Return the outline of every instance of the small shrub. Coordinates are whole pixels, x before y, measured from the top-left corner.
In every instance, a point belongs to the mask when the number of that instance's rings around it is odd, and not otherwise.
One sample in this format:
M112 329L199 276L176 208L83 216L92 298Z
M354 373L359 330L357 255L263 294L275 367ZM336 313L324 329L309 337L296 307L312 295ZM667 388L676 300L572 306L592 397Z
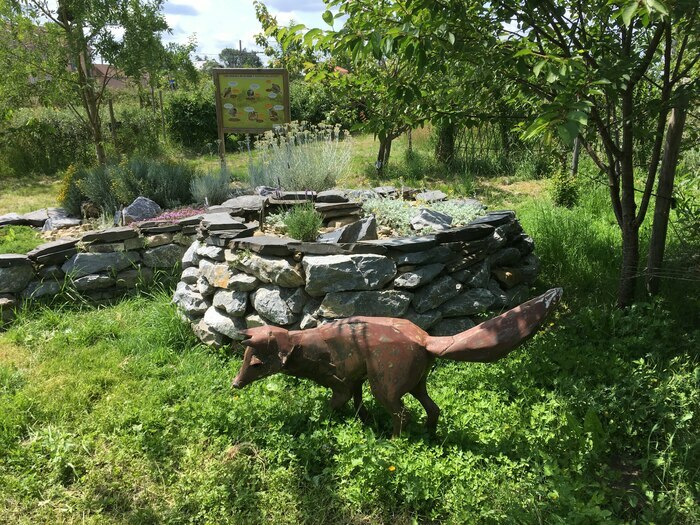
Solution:
M196 203L214 205L220 204L229 198L230 194L230 186L231 178L230 173L226 170L220 170L207 173L192 179L190 188L193 199Z
M340 127L321 124L317 126L309 126L304 123L294 122L275 132L266 132L263 138L256 144L259 154L255 160L251 159L249 163L249 173L251 184L255 186L263 185L275 187L280 186L285 190L298 191L320 191L334 187L337 179L346 173L349 168L351 159L351 143L348 139L349 134Z
M286 213L284 220L288 235L295 239L308 242L313 241L317 238L320 229L322 225L322 217L314 208L312 204L296 205L291 210Z
M550 189L552 196L552 198L556 206L572 208L577 204L579 197L578 187L576 179L567 173L562 171L559 171L552 177Z
M169 94L165 107L165 111L169 136L175 141L185 147L200 151L207 149L207 144L216 144L218 137L216 118L216 106L212 86L191 91L179 90Z
M77 184L82 194L90 201L96 204L107 214L112 214L119 208L119 202L116 193L114 192L115 184L113 184L113 180L119 177L119 171L123 169L121 166L115 166L102 165L87 169Z
M117 145L119 152L128 156L136 154L148 156L155 156L161 153L162 147L159 137L159 132L161 124L159 117L150 110L135 107L133 108L125 108L117 115L118 125L116 133L117 141Z
M142 195L150 198L164 208L171 208L190 203L192 199L190 188L191 182L195 175L195 169L186 163L159 160L141 159L131 159L128 164L128 168L140 182Z
M5 254L11 253L18 254L24 254L39 246L43 241L39 234L32 227L26 226L8 226L4 227L0 227L0 253Z
M72 164L61 174L61 186L59 191L58 200L59 204L71 215L77 217L81 216L81 205L85 197L78 185L80 178L84 175L84 171L78 170L76 166Z

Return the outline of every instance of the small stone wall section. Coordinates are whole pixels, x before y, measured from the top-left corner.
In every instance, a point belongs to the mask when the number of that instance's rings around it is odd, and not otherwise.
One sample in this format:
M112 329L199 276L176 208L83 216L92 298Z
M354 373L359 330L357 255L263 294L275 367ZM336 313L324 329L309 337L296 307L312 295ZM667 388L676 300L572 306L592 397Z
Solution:
M185 321L189 322L200 340L211 345L223 345L241 337L240 331L246 328L269 324L292 329L308 329L336 319L359 315L407 318L433 335L451 335L470 328L482 320L528 299L530 286L538 276L539 262L533 252L534 242L524 231L512 211L490 213L463 227L442 231L433 235L360 242L349 244L305 243L283 238L260 236L221 239L220 232L209 237L202 231L181 259L183 271L173 299Z
M0 326L12 320L18 307L28 300L49 300L62 292L69 291L98 302L111 299L152 281L159 271L170 273L180 271L180 261L187 248L195 238L196 229L202 217L198 216L175 222L145 222L135 225L114 228L88 233L79 239L68 238L46 243L26 254L0 254Z

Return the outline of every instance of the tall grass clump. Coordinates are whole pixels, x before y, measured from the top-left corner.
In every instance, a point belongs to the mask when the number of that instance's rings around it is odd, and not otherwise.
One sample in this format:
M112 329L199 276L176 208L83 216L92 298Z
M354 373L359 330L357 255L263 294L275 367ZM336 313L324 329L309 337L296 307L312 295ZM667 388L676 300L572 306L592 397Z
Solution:
M59 193L59 202L70 212L78 216L82 202L89 201L100 207L104 214L113 214L120 206L130 204L138 196L148 197L164 208L171 208L192 202L191 183L195 175L195 169L187 164L170 161L135 158L121 163L87 168L70 167L64 173L61 189Z
M228 170L221 169L208 172L199 176L194 177L191 182L190 189L194 202L200 204L219 205L230 197L230 187L231 177Z
M309 125L303 122L293 122L274 131L266 132L262 139L255 145L259 155L251 158L248 166L250 181L253 186L261 186L280 187L285 190L296 191L320 191L334 187L337 179L346 173L350 165L352 148L348 132L342 129L339 125L331 126L323 124Z

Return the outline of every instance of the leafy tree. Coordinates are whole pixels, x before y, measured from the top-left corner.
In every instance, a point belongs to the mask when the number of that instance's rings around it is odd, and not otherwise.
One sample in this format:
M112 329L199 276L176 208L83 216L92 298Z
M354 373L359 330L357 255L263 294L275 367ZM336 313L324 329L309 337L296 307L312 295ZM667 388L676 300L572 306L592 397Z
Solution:
M331 48L344 48L355 63L393 53L410 73L390 88L392 98L403 103L406 111L433 98L438 104L430 109L440 115L464 115L464 109L453 110L454 98L439 97L439 92L430 93L430 86L444 78L449 69L460 67L467 83L482 87L493 95L505 87L510 93L508 103L521 109L524 138L543 136L571 145L578 138L605 177L623 242L623 260L617 300L622 307L633 302L639 273L639 235L656 185L655 235L649 265L652 272L660 265L676 164L684 127L681 115L698 101L700 77L693 74L700 58L700 5L694 0L498 0L482 2L415 0L408 2L382 3L375 7L362 0L332 0L326 4L339 13L324 12L324 19L330 23L337 16L350 15L342 29L331 33L307 31L304 39L325 42L335 38ZM667 120L671 112L675 116L667 128Z
M236 68L259 68L263 67L262 61L256 52L245 49L239 50L231 48L224 48L219 55L219 57L225 67Z
M7 65L1 81L3 87L19 96L27 93L21 83L33 78L38 85L35 91L42 100L65 103L79 116L90 131L99 164L104 164L106 160L100 110L105 98L108 81L117 74L140 80L156 58L160 61L163 51L159 33L168 29L161 12L162 0L100 0L96 1L76 0L59 0L55 3L44 0L10 0L0 4L0 22L4 27L2 39L7 43L0 50L0 61ZM112 66L104 77L96 78L94 66L97 57Z

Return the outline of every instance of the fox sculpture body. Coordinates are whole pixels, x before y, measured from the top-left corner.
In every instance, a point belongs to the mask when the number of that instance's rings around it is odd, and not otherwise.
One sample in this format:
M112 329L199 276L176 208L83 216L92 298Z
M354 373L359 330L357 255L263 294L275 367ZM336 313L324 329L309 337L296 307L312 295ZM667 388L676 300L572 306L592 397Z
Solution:
M233 388L242 388L252 382L279 372L297 377L310 379L332 390L331 407L338 410L353 397L356 412L364 421L366 413L362 405L362 384L368 379L373 396L392 414L393 435L399 435L406 419L402 397L410 392L426 410L428 429L435 430L440 410L427 393L426 378L436 357L460 361L491 362L500 359L534 334L561 298L562 290L557 288L455 336L434 337L406 319L374 317L352 317L303 331L290 331L276 326L261 326L244 331L246 348L242 365L233 383Z

